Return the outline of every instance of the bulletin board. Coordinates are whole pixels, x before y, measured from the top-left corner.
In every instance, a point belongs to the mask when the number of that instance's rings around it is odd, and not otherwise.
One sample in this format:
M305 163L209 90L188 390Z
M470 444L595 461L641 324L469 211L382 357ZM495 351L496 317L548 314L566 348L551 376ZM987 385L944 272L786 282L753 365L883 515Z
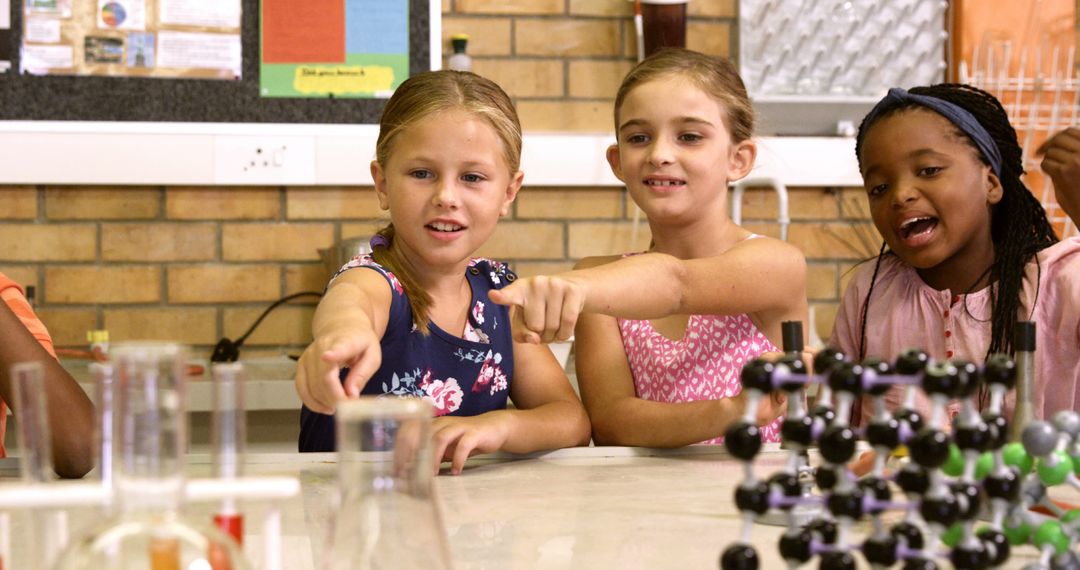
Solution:
M20 73L35 75L92 75L116 77L177 77L230 80L240 79L241 71L241 39L240 32L241 0L22 0L24 6L19 55Z
M15 60L10 71L0 75L0 120L43 121L116 121L250 123L321 123L340 124L377 123L385 99L301 98L264 98L260 93L260 67L259 0L242 0L241 33L242 60L241 77L235 80L183 78L28 75L19 73L19 48L23 26L23 0L13 0L11 8L10 50ZM431 0L384 0L409 4L409 73L413 74L432 69Z

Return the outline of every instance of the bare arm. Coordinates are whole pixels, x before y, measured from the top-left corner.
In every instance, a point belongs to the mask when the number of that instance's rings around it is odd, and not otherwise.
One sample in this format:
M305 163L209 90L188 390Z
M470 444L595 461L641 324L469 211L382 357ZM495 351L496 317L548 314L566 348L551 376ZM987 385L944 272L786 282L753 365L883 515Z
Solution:
M548 347L515 342L514 350L515 366L515 381L511 388L511 398L517 408L511 411L517 415L518 430L508 441L505 450L516 453L524 453L544 449L588 445L591 434L591 426L583 405L571 386L565 373Z
M460 473L468 457L476 453L503 451L514 453L528 453L541 450L587 445L590 438L590 423L582 404L572 389L566 376L548 347L522 343L514 343L514 377L510 384L510 395L515 405L515 409L499 410L472 417L440 417L435 420L435 461L452 461L451 473Z
M719 256L698 259L682 260L662 254L646 254L624 258L616 262L581 270L579 279L586 282L586 312L597 312L623 318L642 319L656 318L674 314L715 314L728 315L757 312L787 305L794 294L805 294L805 259L796 247L774 239L761 238L743 241Z
M390 288L384 278L373 270L358 268L343 273L333 282L317 307L312 326L314 338L299 360L295 382L300 398L312 411L331 415L338 400L358 396L368 380L381 364L380 340L385 332L391 300ZM344 386L339 380L339 372L342 367L350 367Z
M578 270L553 276L521 279L491 297L497 303L515 305L515 320L526 332L519 340L547 342L566 338L581 313L598 313L622 318L647 319L676 314L716 314L729 315L747 313L758 316L764 332L772 339L779 340L779 323L786 318L806 319L805 258L794 246L769 238L742 241L723 254L708 258L682 260L665 254L651 253L603 262L611 258L584 261Z
M1053 179L1056 200L1076 226L1080 226L1080 127L1069 127L1046 141L1036 152L1044 155L1041 165L1042 170Z
M94 462L93 439L95 415L93 406L83 390L65 369L41 345L26 328L6 303L0 300L0 358L0 398L9 403L13 401L13 389L10 376L11 365L20 362L37 361L42 363L44 368L44 385L52 442L52 450L54 469L59 476L66 478L80 478L92 468Z

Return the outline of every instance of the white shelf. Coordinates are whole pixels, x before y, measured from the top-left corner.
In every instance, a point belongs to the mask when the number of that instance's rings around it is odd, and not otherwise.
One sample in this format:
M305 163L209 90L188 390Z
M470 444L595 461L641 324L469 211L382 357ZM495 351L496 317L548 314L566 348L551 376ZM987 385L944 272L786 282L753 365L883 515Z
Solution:
M240 361L244 364L247 377L245 384L245 408L249 411L300 410L301 402L294 386L296 362L286 357L279 358L260 358ZM186 384L187 394L187 410L193 412L212 412L212 384L207 361L197 361L206 371L200 376L189 379ZM64 359L60 362L76 380L87 394L93 399L95 393L94 380L88 369L88 361Z
M369 164L374 155L377 125L180 123L143 123L0 121L0 184L125 185L371 185ZM525 133L522 166L527 186L622 186L605 163L605 150L615 140L612 133ZM839 137L761 137L758 164L753 176L775 176L789 186L857 186L862 185L853 153L854 139Z

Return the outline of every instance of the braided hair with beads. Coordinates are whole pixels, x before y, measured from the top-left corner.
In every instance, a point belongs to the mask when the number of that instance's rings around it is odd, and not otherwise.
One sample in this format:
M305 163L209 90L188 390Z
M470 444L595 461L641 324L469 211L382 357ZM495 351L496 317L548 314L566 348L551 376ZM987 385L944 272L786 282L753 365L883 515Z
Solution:
M987 357L996 353L1013 354L1012 332L1017 322L1026 264L1040 251L1058 242L1058 238L1047 218L1044 208L1020 179L1024 173L1021 148L1016 134L1001 103L988 92L964 84L940 84L909 89L910 94L935 98L959 106L972 115L991 137L1001 156L1000 180L1003 190L1002 198L991 210L991 238L994 248L994 260L990 268L991 294L991 336ZM861 164L862 142L866 134L879 119L913 107L926 108L913 101L897 101L894 105L867 116L860 125L855 152ZM891 254L884 243L876 261L869 289L864 300L861 313L860 358L865 358L867 316L875 281L883 256ZM957 127L957 134L978 151L977 144ZM982 152L976 152L981 161L990 164Z

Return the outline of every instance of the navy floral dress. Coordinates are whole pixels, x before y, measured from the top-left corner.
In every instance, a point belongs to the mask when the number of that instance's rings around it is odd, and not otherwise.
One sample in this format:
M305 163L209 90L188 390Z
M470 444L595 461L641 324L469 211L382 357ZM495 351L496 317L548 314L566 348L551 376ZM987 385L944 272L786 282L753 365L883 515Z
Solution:
M430 335L422 335L413 322L410 302L397 278L367 255L355 257L336 274L355 268L365 268L378 271L387 281L393 293L386 330L381 340L382 364L361 392L365 395L392 395L421 397L432 402L436 415L471 416L506 408L513 371L513 349L508 308L491 302L487 291L501 288L516 279L516 275L500 262L481 258L471 259L465 273L472 290L471 309L463 335L452 334L429 322ZM334 451L336 446L333 416L314 412L304 406L301 411L300 452ZM342 370L341 379L345 378L348 370Z

